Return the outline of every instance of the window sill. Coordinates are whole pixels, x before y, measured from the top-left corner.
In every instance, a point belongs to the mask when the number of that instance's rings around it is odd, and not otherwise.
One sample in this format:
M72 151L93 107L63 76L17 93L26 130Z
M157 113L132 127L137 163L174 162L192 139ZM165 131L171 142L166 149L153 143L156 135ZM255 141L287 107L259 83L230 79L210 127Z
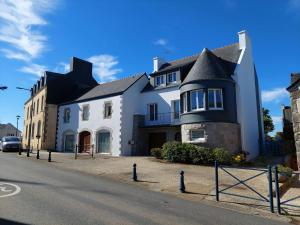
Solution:
M187 142L189 143L206 143L207 141L208 140L204 138L203 139L191 140Z
M221 111L225 109L221 108L209 108L209 110L216 111Z

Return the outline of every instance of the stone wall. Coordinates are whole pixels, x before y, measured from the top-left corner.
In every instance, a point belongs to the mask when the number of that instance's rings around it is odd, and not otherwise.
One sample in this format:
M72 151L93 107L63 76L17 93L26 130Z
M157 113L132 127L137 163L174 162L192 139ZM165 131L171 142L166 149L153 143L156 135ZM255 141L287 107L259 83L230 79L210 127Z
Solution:
M219 147L224 147L232 153L241 150L241 146L240 127L238 124L234 123L212 122L203 122L205 123L189 124L185 124L181 125L182 142L197 144L203 146L212 148ZM198 142L192 141L190 136L191 130L199 130L203 129L205 133L205 141Z
M291 103L292 115L293 127L295 142L298 165L299 170L300 168L300 112L299 114L300 108L300 90L296 90L290 93L291 95Z

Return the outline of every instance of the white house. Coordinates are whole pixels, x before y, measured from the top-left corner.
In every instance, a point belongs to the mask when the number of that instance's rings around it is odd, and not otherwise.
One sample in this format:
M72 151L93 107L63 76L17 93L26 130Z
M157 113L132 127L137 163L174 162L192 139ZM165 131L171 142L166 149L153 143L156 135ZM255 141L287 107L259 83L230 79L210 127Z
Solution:
M108 83L99 85L75 101L60 105L59 110L56 148L61 151L73 151L75 143L80 146L80 152L93 145L96 152L114 155L148 155L150 148L161 147L165 142L173 140L192 143L209 147L223 147L232 152L243 150L250 153L250 158L256 157L263 146L264 138L260 91L252 53L252 45L246 31L238 32L239 42L212 50L205 48L200 54L172 61L165 61L158 57L153 59L154 70L147 79L146 74L139 75Z
M57 151L73 152L77 143L79 152L94 150L95 153L99 153L110 154L115 156L122 155L131 155L132 130L133 116L138 105L139 97L138 93L144 88L148 81L146 74L140 74L123 79L102 84L100 84L79 98L74 101L59 105L56 147Z

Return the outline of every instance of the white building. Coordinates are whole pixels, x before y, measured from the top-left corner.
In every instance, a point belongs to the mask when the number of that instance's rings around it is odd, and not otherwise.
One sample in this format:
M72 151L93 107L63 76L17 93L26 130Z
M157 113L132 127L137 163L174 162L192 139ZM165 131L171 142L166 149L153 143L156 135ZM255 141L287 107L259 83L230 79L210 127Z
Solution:
M99 85L75 101L61 105L59 111L57 138L56 148L60 151L73 151L75 143L80 146L81 151L93 144L95 152L117 155L148 155L150 148L161 147L163 143L174 140L193 143L210 147L224 147L232 152L243 150L250 153L250 158L257 156L264 143L262 113L260 93L252 52L251 42L246 32L238 32L239 42L213 50L204 49L200 54L168 62L157 57L153 59L154 69L149 80L145 74L128 78L121 80ZM107 111L110 116L105 118Z

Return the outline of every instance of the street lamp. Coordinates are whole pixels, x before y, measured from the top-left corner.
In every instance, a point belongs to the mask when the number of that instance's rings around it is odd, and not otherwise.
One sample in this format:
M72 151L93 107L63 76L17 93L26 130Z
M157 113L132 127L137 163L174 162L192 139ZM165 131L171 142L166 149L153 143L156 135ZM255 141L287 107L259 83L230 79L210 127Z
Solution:
M16 117L17 121L17 125L16 134L17 138L19 136L18 133L19 135L18 126L18 122L20 118L20 116L18 114Z
M31 148L30 147L31 141L32 124L33 108L33 96L31 96L31 100L30 115L30 125L29 129L30 133L29 131L28 142L27 147ZM25 88L21 87L16 87L16 89L28 91L30 92L30 95L32 95L32 89Z
M0 90L6 90L7 88L7 86L0 86Z

